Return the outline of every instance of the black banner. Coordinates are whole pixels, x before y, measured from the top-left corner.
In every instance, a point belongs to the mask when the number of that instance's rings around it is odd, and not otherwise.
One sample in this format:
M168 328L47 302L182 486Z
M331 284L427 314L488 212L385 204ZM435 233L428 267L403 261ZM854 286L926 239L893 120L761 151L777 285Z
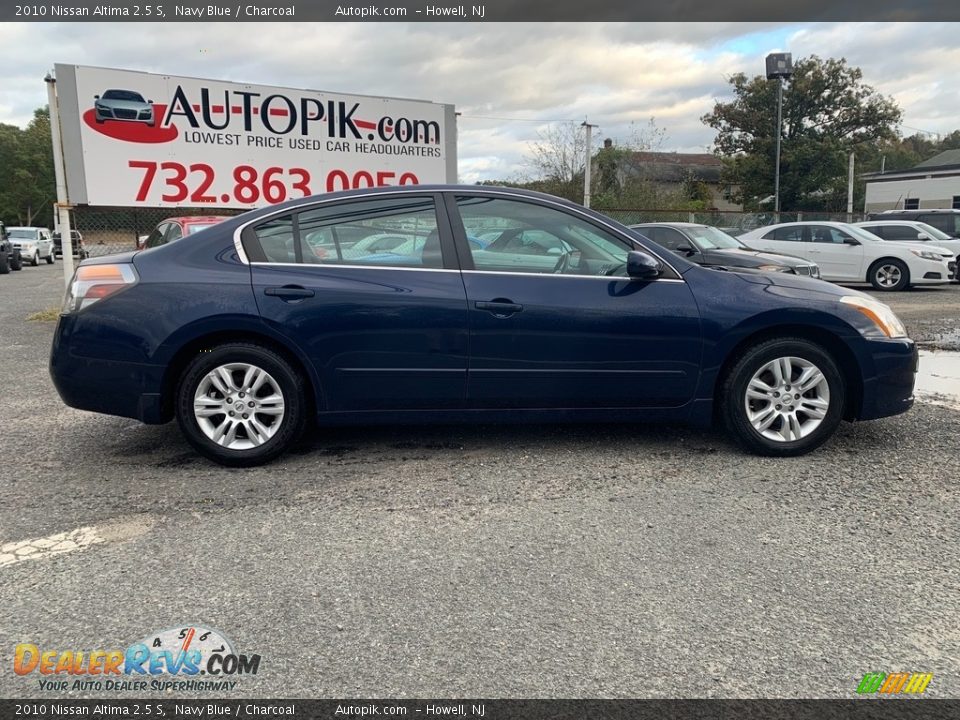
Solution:
M150 700L0 700L0 715L3 719L30 718L37 720L71 720L75 718L101 719L123 717L152 718L237 718L248 720L267 718L294 718L298 720L337 720L345 718L469 718L487 720L712 720L788 719L793 720L901 720L954 719L960 716L960 700L925 700L910 699L795 700L487 700L479 699L447 700L288 700L276 699Z
M0 0L0 21L47 22L335 22L471 22L556 21L678 21L771 22L815 21L960 21L960 4L954 0L806 0L799 2L772 2L768 0L727 0L723 3L704 0L665 0L658 2L639 0L420 0L256 0L195 0L132 2L128 0L66 0L49 2L21 3Z

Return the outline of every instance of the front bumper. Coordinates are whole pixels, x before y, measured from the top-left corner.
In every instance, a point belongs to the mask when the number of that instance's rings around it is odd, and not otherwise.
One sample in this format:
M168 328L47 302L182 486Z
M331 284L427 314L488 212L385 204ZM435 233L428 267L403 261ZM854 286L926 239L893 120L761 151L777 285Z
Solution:
M910 269L911 273L910 284L941 284L948 283L954 275L945 260L930 260L918 258L912 262Z
M864 340L864 349L872 358L872 371L863 377L863 392L857 419L868 420L904 413L912 407L914 400L914 388L918 364L918 352L915 342L904 338L891 340Z

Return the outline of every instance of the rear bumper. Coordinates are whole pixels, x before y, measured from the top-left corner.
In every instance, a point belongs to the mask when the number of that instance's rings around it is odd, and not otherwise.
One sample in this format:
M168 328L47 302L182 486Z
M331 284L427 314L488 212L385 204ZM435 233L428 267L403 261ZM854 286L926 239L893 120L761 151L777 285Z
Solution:
M868 420L900 414L910 409L914 401L914 387L918 365L918 352L915 343L907 338L895 340L865 340L866 350L872 358L873 372L863 378L863 391L861 404L857 419Z
M49 369L54 386L65 404L77 409L136 419L147 424L160 424L170 420L161 403L164 366L86 357L73 354L62 338L69 334L72 318L66 316L61 318L54 336Z

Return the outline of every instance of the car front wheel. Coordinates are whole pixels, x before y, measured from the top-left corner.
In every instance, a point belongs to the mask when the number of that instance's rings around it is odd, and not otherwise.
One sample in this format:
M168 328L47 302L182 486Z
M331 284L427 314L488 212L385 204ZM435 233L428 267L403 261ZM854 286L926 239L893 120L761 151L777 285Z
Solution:
M910 275L908 267L901 261L893 258L880 259L870 267L867 278L874 288L881 291L896 291L908 289L910 283Z
M842 419L846 392L843 377L830 354L820 346L803 338L786 338L766 341L749 348L740 356L727 376L722 389L722 410L727 427L744 446L755 453L773 456L792 456L804 454L818 447L832 436Z
M31 259L31 266L35 267L39 266L40 257L38 251L35 251Z
M258 345L237 343L222 345L198 355L184 371L177 391L176 416L184 436L202 455L221 464L231 466L251 466L266 463L284 452L302 433L306 425L307 409L304 378L288 361L272 350Z

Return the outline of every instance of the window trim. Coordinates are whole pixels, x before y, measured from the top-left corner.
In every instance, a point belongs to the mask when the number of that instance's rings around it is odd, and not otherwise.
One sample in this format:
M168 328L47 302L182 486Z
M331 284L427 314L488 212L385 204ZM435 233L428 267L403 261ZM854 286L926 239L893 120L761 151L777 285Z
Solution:
M655 257L677 277L673 278L657 277L656 281L674 281L685 282L681 273L664 255L636 240L604 220L596 218L564 203L547 198L533 197L508 191L459 186L449 189L425 189L420 186L407 186L395 189L373 188L349 198L320 196L292 206L288 205L238 225L233 232L233 243L242 265L282 265L278 263L251 261L246 252L242 237L249 228L277 215L302 212L318 208L329 203L358 201L373 198L415 194L427 194L434 197L441 243L445 251L449 248L452 253L451 260L456 260L456 267L432 268L401 268L366 265L357 267L390 270L403 269L408 271L461 272L466 270L460 256L460 243L457 237L459 214L452 216L449 211L449 202L455 203L456 194L502 197L544 205L572 214L591 224L601 226L634 249L643 251ZM557 276L538 273L522 273L528 275L543 277L600 277L567 275ZM348 266L340 265L311 265L303 264L299 266L329 269ZM447 257L444 251L444 264L447 265ZM463 233L463 227L461 222L458 230ZM604 278L611 281L617 278ZM490 270L482 272L493 274Z
M422 189L418 191L415 187L402 193L384 192L370 193L344 198L333 198L284 208L261 216L235 229L233 237L234 245L243 264L261 266L279 266L323 269L344 268L378 269L389 270L459 272L458 268L451 267L454 250L449 235L449 223L440 193ZM319 209L333 202L338 202L344 205L398 196L418 196L433 203L443 268L393 265L333 263L304 263L299 235L299 215ZM292 231L296 239L294 243L296 263L274 262L267 259L259 243L256 233L258 227L285 215L290 215ZM338 244L338 258L340 253Z

